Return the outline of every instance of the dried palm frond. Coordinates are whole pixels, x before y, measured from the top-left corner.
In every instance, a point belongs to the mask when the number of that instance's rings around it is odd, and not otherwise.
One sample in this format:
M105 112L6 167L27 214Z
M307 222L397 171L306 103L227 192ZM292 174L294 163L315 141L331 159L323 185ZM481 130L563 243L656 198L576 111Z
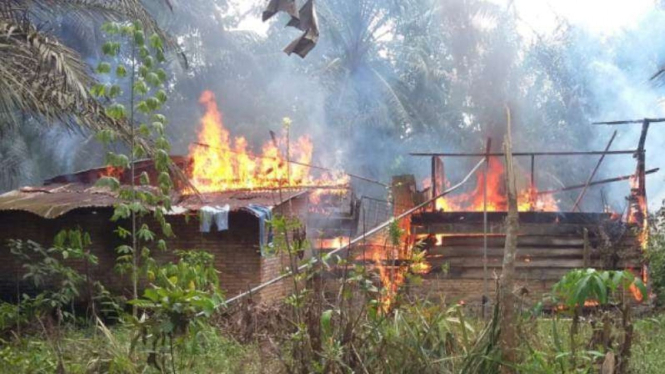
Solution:
M112 129L126 134L122 125L106 116L102 107L87 91L94 79L89 75L88 68L75 51L61 44L57 40L39 32L32 24L25 20L18 23L10 20L0 19L0 123L5 124L17 123L13 117L13 113L28 113L35 116L43 117L46 123L61 122L73 128L85 127L93 130Z
M49 19L58 14L65 14L76 17L80 25L89 25L89 21L95 19L112 20L131 19L141 22L148 32L155 32L166 42L167 46L173 49L177 47L175 41L164 32L156 23L154 19L148 12L140 0L13 0L4 0L0 8L0 18L8 18L17 21L26 17L33 21ZM169 0L162 0L171 10L172 6Z

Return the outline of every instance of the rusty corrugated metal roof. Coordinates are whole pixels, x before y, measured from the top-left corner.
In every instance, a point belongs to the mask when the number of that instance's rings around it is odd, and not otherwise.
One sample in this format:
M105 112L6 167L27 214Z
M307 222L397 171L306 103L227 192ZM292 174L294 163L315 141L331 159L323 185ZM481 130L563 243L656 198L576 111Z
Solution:
M76 209L112 207L117 201L116 196L109 189L77 183L53 184L41 187L26 187L0 195L0 211L25 211L50 219L56 218ZM229 205L232 211L236 211L246 207L251 204L266 206L276 206L307 192L300 190L293 190L289 191L233 191L203 194L199 196L193 195L173 195L174 214L183 214L189 211L197 211L204 206Z

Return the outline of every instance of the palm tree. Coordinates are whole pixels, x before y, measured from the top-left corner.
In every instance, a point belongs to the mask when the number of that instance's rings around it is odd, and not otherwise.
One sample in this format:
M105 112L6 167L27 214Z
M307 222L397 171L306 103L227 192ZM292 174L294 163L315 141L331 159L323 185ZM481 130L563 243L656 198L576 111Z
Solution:
M0 188L15 187L21 175L30 173L21 167L29 149L21 137L23 132L34 132L35 126L46 128L53 124L63 125L68 129L95 131L106 129L113 130L126 140L130 133L128 124L114 120L106 115L103 105L88 92L94 81L91 70L77 51L65 45L56 30L64 24L63 19L71 20L75 28L74 33L82 37L95 34L99 20L116 20L129 19L141 21L147 30L163 34L140 0L3 0L0 4L0 135L3 139L0 149L0 154L3 160L0 164ZM174 47L174 43L168 38L164 38L169 46ZM171 8L170 0L159 0Z
M114 19L133 19L141 21L147 29L162 33L139 0L60 0L56 2L48 0L4 0L0 7L0 131L6 130L8 126L20 124L19 115L40 118L46 123L61 123L73 128L84 128L92 130L113 129L122 134L126 133L125 124L114 121L105 115L101 104L90 95L89 88L94 80L88 67L77 52L60 41L57 36L39 25L65 14L76 17L82 33L93 18ZM162 0L169 6L169 0Z

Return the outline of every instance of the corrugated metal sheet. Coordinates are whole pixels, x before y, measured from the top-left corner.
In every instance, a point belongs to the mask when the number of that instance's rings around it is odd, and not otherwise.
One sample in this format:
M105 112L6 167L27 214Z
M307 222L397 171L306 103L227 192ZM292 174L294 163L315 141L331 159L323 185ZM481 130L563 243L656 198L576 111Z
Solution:
M45 218L54 219L76 209L111 207L117 202L115 195L107 189L78 183L70 183L68 184L53 184L42 187L26 187L0 195L0 211L27 211ZM234 191L204 194L200 196L193 195L173 196L174 210L173 214L183 214L189 211L198 211L202 206L229 205L232 211L239 210L251 204L266 206L276 206L305 193L307 191L298 190L290 191Z

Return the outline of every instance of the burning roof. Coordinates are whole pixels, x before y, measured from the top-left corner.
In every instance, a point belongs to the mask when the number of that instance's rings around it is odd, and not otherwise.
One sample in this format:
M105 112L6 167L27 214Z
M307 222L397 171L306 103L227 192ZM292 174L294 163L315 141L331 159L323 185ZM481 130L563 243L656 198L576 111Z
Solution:
M60 176L49 180L45 186L39 187L25 187L0 195L0 211L26 211L50 219L56 218L76 209L89 208L104 208L111 207L118 201L116 195L107 188L98 187L89 181L95 175L102 175L108 170L105 168L97 168L69 175ZM172 214L181 214L198 211L205 206L229 205L232 212L240 210L251 204L272 207L279 205L308 192L300 189L288 189L280 191L235 191L213 192L196 195L175 193L172 197L174 204ZM65 184L60 181L71 181Z

